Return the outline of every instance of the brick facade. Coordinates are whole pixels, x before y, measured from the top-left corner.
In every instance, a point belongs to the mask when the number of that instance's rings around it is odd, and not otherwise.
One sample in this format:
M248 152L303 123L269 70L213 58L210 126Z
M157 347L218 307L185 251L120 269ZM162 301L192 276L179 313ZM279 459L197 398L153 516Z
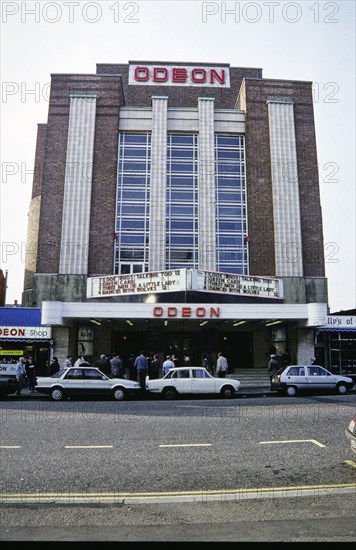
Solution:
M230 88L168 86L128 85L129 64L97 64L97 74L53 74L47 124L39 124L32 198L40 197L40 207L36 274L57 274L59 270L67 140L70 102L70 94L86 93L97 94L91 204L89 251L78 252L88 255L88 275L113 274L118 139L120 110L122 106L151 107L153 96L168 96L168 107L197 107L199 97L215 97L214 109L241 109L246 112L245 126L248 225L249 229L249 266L251 275L275 276L275 254L271 165L267 100L273 99L293 101L296 135L304 278L321 278L325 277L322 224L311 82L262 79L262 69L230 67ZM33 289L33 271L26 271L24 290ZM34 297L32 304L42 300Z

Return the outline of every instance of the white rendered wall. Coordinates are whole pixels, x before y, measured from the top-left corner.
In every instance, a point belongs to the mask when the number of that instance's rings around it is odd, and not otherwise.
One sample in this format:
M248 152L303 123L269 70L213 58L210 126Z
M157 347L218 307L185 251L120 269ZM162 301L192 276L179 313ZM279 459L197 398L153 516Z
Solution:
M198 194L199 198L198 217L198 269L216 271L216 222L215 177L214 138L214 100L211 98L199 98L198 110L199 114L198 158Z
M296 144L294 118L294 108L293 103L282 101L268 101L268 108L272 179L273 211L274 221L276 276L294 276L303 277L301 228Z
M90 219L91 195L96 106L96 96L90 95L73 95L70 99L70 107L64 191L61 240L59 274L87 274Z
M149 271L165 270L166 256L166 191L167 169L167 109L168 97L156 97L152 96L152 124L151 149L150 201L149 240L149 256L148 267Z

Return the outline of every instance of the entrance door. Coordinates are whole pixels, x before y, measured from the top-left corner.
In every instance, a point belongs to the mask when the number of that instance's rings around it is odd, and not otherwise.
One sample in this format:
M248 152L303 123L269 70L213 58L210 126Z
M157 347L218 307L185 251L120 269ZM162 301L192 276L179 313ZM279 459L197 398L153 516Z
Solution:
M166 333L165 350L164 354L176 355L179 360L179 365L181 365L185 356L189 356L192 365L199 366L201 361L200 333L186 332L178 333L180 332L171 333Z
M253 336L252 332L224 332L223 334L219 334L219 347L218 351L221 351L227 358L229 366L229 372L232 372L236 369L253 368Z
M125 366L127 361L132 353L135 357L139 355L142 349L145 352L150 351L146 349L146 332L137 331L129 332L122 332L114 331L112 334L112 351L117 352L124 361Z

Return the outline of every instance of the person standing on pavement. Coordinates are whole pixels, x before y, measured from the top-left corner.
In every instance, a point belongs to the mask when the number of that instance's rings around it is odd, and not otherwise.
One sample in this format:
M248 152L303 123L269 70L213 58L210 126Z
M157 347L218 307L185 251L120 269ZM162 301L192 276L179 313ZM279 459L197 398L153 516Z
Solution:
M209 370L209 366L207 354L205 352L202 356L201 366L207 370Z
M53 357L53 359L49 367L48 375L51 376L52 376L61 369L57 357Z
M63 368L70 368L72 365L72 357L71 355L67 355L67 357L63 364Z
M74 364L74 367L79 367L80 364L84 361L85 361L85 356L83 355L79 355L77 359Z
M130 356L127 362L127 364L129 375L129 379L133 381L136 381L137 379L137 370L135 366L134 367L135 360L135 356L132 354L130 354Z
M165 360L163 363L162 368L162 372L163 376L167 374L170 369L175 368L175 364L172 359L170 355L167 355Z
M221 378L225 378L228 371L228 364L227 360L225 356L224 357L220 351L218 355L216 367L216 372L218 373L218 377Z
M21 356L19 359L19 361L16 366L16 372L17 388L16 395L21 395L21 391L24 386L25 386L26 380L25 358L25 357Z
M160 363L159 359L158 354L154 354L151 362L149 365L148 370L148 374L151 379L158 379L159 377L160 367Z
M278 370L278 364L275 353L270 355L270 360L268 364L268 372L270 380L270 384L272 390L272 380L275 374Z
M145 388L145 379L147 374L148 366L148 361L146 356L145 356L143 351L141 351L139 356L136 357L134 365L136 367L137 371L137 380L140 384L142 389L144 390Z
M111 365L109 360L109 369L107 363L108 359L106 355L105 354L101 354L99 359L97 359L95 363L95 367L99 369L100 371L109 376L111 371Z
M31 356L29 358L29 364L27 365L26 372L27 377L28 387L30 393L34 393L37 380L36 375L36 369L35 365Z
M121 358L116 352L110 361L111 365L111 376L114 378L124 378L125 371L124 366L123 360Z

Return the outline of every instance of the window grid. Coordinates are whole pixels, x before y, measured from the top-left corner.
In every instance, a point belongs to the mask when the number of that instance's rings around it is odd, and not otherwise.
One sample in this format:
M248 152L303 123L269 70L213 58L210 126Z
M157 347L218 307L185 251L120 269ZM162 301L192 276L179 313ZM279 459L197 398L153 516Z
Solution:
M149 133L136 134L123 132L119 136L119 150L114 273L122 273L148 271L149 214L150 186L150 168L151 146ZM166 269L198 268L198 136L194 134L177 134L169 133L167 137L167 170ZM244 135L226 135L216 134L215 139L215 172L217 256L217 271L248 274L247 222Z
M246 193L244 135L223 135L215 134L215 166L216 200L217 207L216 218L217 252L217 271L244 274L248 274L248 253L246 239L247 227Z
M198 143L197 134L179 134L169 133L167 137L167 210L166 233L166 269L196 268L198 264Z
M119 133L119 150L116 223L115 229L116 233L114 263L114 274L120 274L134 272L146 271L148 260L149 208L150 178L150 159L151 155L150 134L146 133L135 134L127 133Z

